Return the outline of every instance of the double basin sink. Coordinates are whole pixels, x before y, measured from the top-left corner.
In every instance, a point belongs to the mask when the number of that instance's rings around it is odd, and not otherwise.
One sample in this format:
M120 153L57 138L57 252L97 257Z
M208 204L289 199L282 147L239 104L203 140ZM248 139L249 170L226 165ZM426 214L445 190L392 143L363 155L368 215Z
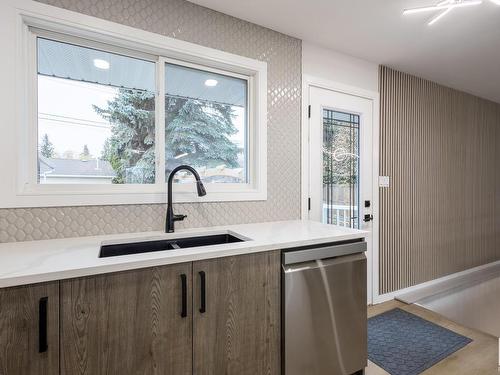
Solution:
M110 244L102 245L100 250L99 257L101 258L135 254L152 252L170 250L176 250L195 247L199 247L231 243L242 242L245 240L228 233L221 234L215 234L198 236L175 238L137 242Z

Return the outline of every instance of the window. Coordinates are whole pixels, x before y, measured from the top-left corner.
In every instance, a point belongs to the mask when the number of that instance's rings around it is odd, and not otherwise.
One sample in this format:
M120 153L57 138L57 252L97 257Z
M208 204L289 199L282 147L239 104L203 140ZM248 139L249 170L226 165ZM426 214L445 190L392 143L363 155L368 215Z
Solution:
M156 180L155 134L156 66L155 62L37 36L38 106L38 150L37 183L42 184L154 184ZM165 62L164 86L165 94L165 136L164 140L165 166L165 182L171 170L184 163L196 168L205 183L222 183L245 184L249 182L248 173L247 122L248 78L240 75L226 75L214 71ZM174 182L181 183L193 183L193 176L187 172L181 171Z
M106 21L58 9L50 9L33 4L36 9L15 9L22 27L15 30L20 48L12 48L17 52L6 57L12 66L20 66L15 78L4 87L4 92L15 92L16 96L4 100L6 106L14 109L0 125L3 135L0 145L8 157L2 167L3 173L17 177L0 186L0 207L26 207L71 205L165 203L167 176L176 165L187 164L196 168L205 183L208 195L197 198L190 174L181 172L176 175L174 200L178 202L213 201L265 200L267 196L267 146L266 142L267 100L267 63L170 38Z
M248 183L247 152L247 80L203 70L186 67L167 63L165 67L165 85L166 89L165 102L165 140L166 178L172 169L182 164L187 164L196 168L204 182L213 183ZM177 182L192 182L192 176L179 174Z
M38 96L38 151L37 182L43 184L155 184L155 63L121 55L37 37Z

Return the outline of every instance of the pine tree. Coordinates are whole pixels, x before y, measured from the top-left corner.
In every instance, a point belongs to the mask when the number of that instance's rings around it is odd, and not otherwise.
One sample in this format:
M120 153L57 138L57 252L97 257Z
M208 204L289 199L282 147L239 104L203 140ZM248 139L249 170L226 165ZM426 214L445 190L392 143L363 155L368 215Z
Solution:
M81 154L80 155L80 159L86 161L90 160L91 157L89 149L86 143L83 147L83 150Z
M166 137L165 148L167 172L175 167L176 156L186 153L181 162L196 167L205 166L212 167L223 164L229 167L238 167L238 147L228 138L238 131L233 124L234 113L231 106L217 103L209 103L204 101L184 98L175 98L167 96L165 100L166 116ZM108 103L107 108L94 107L97 113L111 123L111 137L106 141L102 154L103 159L108 160L117 175L113 182L118 183L132 182L155 183L155 156L154 152L155 126L154 112L155 106L155 98L153 93L128 89L120 89L116 97Z
M233 123L234 115L232 108L228 105L191 99L167 97L166 102L166 136L165 151L167 162L167 170L171 170L175 165L177 155L188 154L182 158L182 163L197 167L205 166L210 168L222 164L232 168L238 166L238 147L228 137L238 132Z
M47 134L43 134L45 135L42 138L42 142L40 146L40 154L45 157L47 158L51 158L55 155L55 150L53 145L49 139Z
M95 111L111 124L111 137L105 142L102 157L109 162L116 173L113 183L123 184L127 182L146 183L155 183L155 157L154 153L155 123L154 117L155 101L154 93L139 90L125 89L120 89L116 97L107 103L107 108L94 107Z

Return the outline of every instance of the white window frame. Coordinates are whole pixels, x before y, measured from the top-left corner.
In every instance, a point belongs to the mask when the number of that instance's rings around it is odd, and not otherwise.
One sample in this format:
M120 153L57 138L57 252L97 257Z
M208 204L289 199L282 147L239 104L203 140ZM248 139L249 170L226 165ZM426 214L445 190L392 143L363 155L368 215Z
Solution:
M175 184L173 197L175 202L204 202L267 200L267 63L182 41L28 0L7 0L0 8L0 34L0 44L10 44L16 52L12 57L16 70L15 80L6 81L14 86L4 91L15 92L14 99L0 93L0 99L6 99L1 110L11 112L15 108L15 127L8 121L0 122L0 131L7 137L0 137L0 149L4 153L14 152L15 159L0 166L0 171L3 175L14 176L13 183L0 185L0 208L83 205L162 203L166 201L166 183L161 182L165 165L163 145L165 132L164 113L164 76L165 62L207 70L248 80L247 164L249 180L247 184L213 183L206 184L207 193L206 197L198 197L193 184ZM156 124L156 184L105 185L93 184L40 184L36 183L37 139L37 88L36 41L38 31L40 36L68 42L75 41L88 47L106 50L157 62L157 87L155 120ZM13 23L1 23L3 16L15 18L15 30L8 30ZM15 99L15 105L9 106L8 101ZM6 63L1 61L0 70ZM9 39L5 35L16 36Z

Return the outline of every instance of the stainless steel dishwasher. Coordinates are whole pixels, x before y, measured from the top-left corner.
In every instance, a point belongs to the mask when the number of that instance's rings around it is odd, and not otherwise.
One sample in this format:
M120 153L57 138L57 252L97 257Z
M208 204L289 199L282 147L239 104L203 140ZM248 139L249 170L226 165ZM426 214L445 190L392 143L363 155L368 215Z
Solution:
M367 363L367 293L366 258L364 254L366 250L366 241L333 243L320 246L299 248L284 250L282 254L282 283L283 315L282 338L283 342L282 371L284 375L339 375L362 374Z

